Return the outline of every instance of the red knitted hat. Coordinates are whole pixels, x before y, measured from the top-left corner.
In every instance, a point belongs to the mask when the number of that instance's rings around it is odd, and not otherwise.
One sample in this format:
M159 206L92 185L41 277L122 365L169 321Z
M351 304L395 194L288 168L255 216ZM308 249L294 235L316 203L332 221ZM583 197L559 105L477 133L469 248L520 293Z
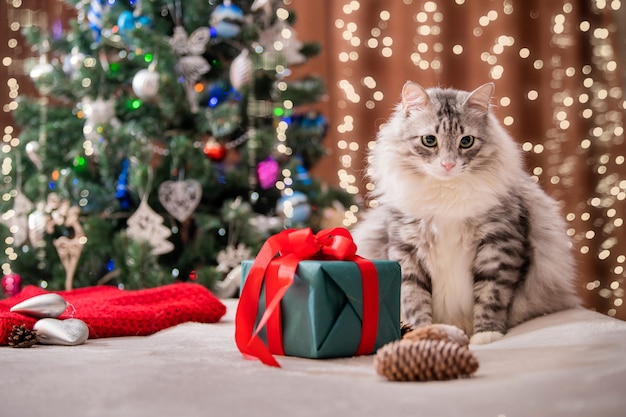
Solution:
M110 286L96 286L58 292L70 305L58 319L77 318L85 322L89 328L89 338L97 338L123 336L148 335L169 327L188 321L207 323L218 322L226 312L226 306L220 301L206 288L198 284L188 283L177 283L154 288L130 291ZM27 328L32 328L37 319L17 313L9 311L11 307L27 299L48 292L36 286L27 286L18 294L10 298L0 301L0 345L5 345L14 325L25 324Z

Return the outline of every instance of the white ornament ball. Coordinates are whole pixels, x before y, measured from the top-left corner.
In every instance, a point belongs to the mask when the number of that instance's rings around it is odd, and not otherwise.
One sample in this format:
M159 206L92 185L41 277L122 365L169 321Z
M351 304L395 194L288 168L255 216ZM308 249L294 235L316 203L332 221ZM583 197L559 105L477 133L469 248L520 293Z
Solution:
M36 141L31 141L26 144L25 149L26 153L28 157L38 169L42 169L42 161L40 155L39 156L40 144Z
M52 78L52 74L54 71L54 67L42 57L39 63L33 66L29 73L30 78L35 82L37 87L42 93L47 94L52 90L54 83Z
M239 91L250 82L252 75L253 64L249 56L249 51L245 49L231 62L230 73L230 80L231 84L235 90Z
M29 73L29 75L34 81L38 81L43 79L54 71L54 67L48 62L43 61L33 66Z
M148 69L142 69L135 75L132 81L132 89L139 98L143 100L147 100L156 97L159 89L159 75L156 71Z
M83 64L86 57L85 54L81 53L77 48L73 48L70 54L64 58L63 63L63 71L67 74L71 76L76 75L81 68Z

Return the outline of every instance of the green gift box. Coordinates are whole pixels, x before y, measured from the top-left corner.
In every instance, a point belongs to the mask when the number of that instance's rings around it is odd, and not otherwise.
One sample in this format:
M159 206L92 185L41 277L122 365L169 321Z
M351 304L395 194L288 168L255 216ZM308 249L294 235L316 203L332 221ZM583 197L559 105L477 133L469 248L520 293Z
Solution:
M361 273L356 263L349 261L321 260L305 260L299 262L293 282L280 302L283 347L285 355L309 358L353 357L357 351L361 336L363 310ZM378 260L373 262L378 275L378 322L375 346L375 350L390 342L400 339L400 291L401 277L399 264L394 261ZM259 301L259 309L256 321L257 325L265 310L265 292L263 289ZM242 287L254 261L243 261L242 266ZM266 340L264 328L259 334L262 340Z

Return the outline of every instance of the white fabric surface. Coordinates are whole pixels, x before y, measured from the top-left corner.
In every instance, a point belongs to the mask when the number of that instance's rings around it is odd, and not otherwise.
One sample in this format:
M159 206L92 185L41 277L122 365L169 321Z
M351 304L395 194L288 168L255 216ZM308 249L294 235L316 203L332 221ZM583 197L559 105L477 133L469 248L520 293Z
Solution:
M488 345L471 346L481 364L478 372L470 379L434 382L389 382L375 373L372 356L326 360L279 357L282 369L274 369L242 358L234 343L234 319L237 300L225 300L229 313L217 324L185 323L146 337L127 337L89 340L83 345L73 347L37 345L29 349L0 348L0 417L169 416L173 417L218 416L377 416L470 416L493 417L560 416L626 416L626 323L588 310L570 310L535 319L513 329L501 340Z

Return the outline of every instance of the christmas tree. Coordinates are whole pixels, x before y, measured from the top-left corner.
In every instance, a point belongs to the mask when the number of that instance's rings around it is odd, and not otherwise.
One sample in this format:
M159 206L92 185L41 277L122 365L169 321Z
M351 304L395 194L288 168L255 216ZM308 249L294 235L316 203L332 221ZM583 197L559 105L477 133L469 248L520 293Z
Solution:
M325 91L322 80L313 76L292 80L290 68L303 63L319 52L318 44L299 42L292 26L296 17L282 1L132 0L66 0L78 10L67 31L31 28L23 34L39 56L27 71L38 89L39 97L21 97L14 117L21 130L19 144L12 149L8 159L13 175L4 176L2 210L1 234L11 249L2 254L3 276L15 287L34 283L54 290L104 284L133 288L151 287L178 281L194 280L226 295L234 294L240 260L253 257L268 236L286 227L323 227L323 208L350 203L346 194L330 188L309 175L310 168L326 153L322 144L327 122L323 115L310 109Z

